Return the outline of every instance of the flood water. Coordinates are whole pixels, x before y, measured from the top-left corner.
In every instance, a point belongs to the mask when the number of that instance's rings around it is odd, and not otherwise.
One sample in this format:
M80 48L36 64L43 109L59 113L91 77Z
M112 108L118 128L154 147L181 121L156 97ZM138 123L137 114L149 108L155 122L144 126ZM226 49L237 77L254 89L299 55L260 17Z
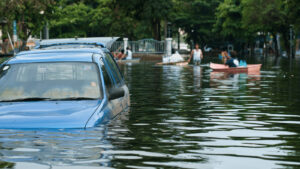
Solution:
M300 168L300 61L294 61L290 68L288 60L278 60L260 58L249 62L264 64L261 73L252 75L242 74L232 75L228 74L211 72L208 66L210 59L206 59L202 66L157 66L153 63L128 64L121 67L131 93L131 111L112 121L108 125L86 130L6 130L0 129L0 168L102 168L193 168L216 169L239 169Z

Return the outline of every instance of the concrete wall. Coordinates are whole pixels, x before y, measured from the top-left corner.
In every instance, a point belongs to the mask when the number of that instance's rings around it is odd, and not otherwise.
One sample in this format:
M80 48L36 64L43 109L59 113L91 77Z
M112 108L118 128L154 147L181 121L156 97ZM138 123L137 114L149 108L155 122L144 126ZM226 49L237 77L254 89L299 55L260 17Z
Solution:
M134 53L133 56L133 58L139 58L143 61L153 61L162 62L162 59L164 54L146 54L138 53ZM186 60L188 59L190 55L186 54L181 54L182 57Z
M138 53L134 53L133 56L133 58L139 58L143 61L157 61L161 62L162 60L162 58L164 54L152 54Z

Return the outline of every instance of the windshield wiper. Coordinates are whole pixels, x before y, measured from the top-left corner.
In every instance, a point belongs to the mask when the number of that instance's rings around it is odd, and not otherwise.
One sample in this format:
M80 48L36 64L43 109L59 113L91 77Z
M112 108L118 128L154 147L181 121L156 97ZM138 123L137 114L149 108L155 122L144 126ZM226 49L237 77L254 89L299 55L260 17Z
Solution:
M50 99L53 100L61 101L76 100L97 100L97 98L82 97L67 97L69 98L64 98Z
M33 97L31 98L21 98L17 99L5 100L0 100L0 102L13 102L28 101L42 101L51 100L51 98L47 98L37 97Z

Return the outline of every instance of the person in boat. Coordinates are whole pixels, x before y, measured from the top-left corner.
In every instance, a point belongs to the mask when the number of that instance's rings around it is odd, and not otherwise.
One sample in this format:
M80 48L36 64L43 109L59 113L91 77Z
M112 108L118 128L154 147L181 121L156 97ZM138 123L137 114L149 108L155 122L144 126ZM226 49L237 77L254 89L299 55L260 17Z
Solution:
M192 50L190 57L188 61L188 63L191 63L192 58L193 60L193 64L196 65L200 65L201 63L202 58L203 60L203 53L201 49L200 48L199 44L197 43L195 44L195 48L196 49Z
M222 50L221 54L222 58L222 59L223 64L226 64L227 60L231 58L229 54L226 49L226 47L223 47Z
M133 59L132 56L132 50L131 52L130 47L127 47L126 50L126 55L125 56L126 60L132 60Z
M234 58L236 57L236 53L232 53L232 56L234 57L232 57L228 55L226 58L225 66L226 65L228 65L230 67L238 67L239 66L239 62L238 59Z
M121 51L122 52L120 52L116 55L114 56L116 60L120 60L125 57L124 50L123 48Z

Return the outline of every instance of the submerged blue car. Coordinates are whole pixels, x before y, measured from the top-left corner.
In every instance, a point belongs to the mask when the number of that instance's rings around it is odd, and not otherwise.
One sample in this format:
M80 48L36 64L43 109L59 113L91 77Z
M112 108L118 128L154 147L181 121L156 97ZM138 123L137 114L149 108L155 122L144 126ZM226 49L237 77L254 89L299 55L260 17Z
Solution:
M1 64L0 69L0 129L7 128L13 129L14 128L22 129L31 128L87 128L96 126L105 123L119 114L128 110L130 104L129 91L120 72L119 68L108 50L96 48L82 48L80 49L40 50L19 53L13 58Z

